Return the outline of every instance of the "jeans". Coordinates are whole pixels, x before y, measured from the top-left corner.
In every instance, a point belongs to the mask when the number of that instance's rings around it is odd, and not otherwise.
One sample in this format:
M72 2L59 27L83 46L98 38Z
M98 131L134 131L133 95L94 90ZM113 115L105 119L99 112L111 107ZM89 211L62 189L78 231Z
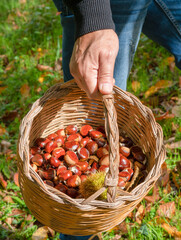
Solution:
M142 32L150 38L164 47L173 54L175 58L176 66L181 69L181 0L110 0L113 20L115 24L115 30L119 38L119 51L115 63L114 72L115 84L122 89L126 90L128 76L133 62L134 56L139 40L141 32ZM74 16L62 2L62 0L53 0L58 10L61 11L61 22L63 29L62 56L62 64L64 77L64 81L67 81L73 78L70 73L69 69L69 65L74 43L74 31L75 27L74 22ZM74 236L68 237L68 235L61 235L61 239L80 239L82 238ZM86 237L81 239L88 239L90 236Z

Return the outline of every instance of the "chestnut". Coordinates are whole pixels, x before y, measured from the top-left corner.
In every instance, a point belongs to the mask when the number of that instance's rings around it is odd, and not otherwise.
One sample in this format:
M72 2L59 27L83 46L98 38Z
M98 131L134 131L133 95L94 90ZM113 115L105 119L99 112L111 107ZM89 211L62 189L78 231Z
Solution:
M55 134L57 133L53 133L51 134L50 134L46 137L50 140L52 140L59 135Z
M46 144L50 141L48 138L38 138L36 141L36 145L41 148L44 148Z
M98 144L94 141L90 141L92 142L88 142L86 146L86 147L91 155L95 154L96 153L98 149Z
M54 169L50 168L47 170L43 170L41 169L37 171L39 175L42 179L51 180L53 180L56 175L56 171Z
M88 132L94 129L89 125L83 125L80 130L80 134L84 137L88 135L90 133Z
M67 179L66 184L68 187L74 187L72 188L77 187L81 184L81 180L79 176L77 175L73 175Z
M42 166L44 162L43 156L40 154L35 154L33 158L31 158L32 163L38 166Z
M65 155L65 151L64 148L60 147L58 147L54 149L53 148L52 155L53 156L57 158L59 158Z
M64 164L63 166L63 162L62 164L58 166L57 172L57 176L58 175L62 172L68 169L67 168Z
M75 125L68 125L65 129L65 133L68 135L74 134L77 133L77 126Z
M78 133L74 134L72 134L68 136L67 141L73 141L80 142L82 140L82 136Z
M103 136L101 132L94 130L93 130L89 132L89 135L93 140L101 138Z
M129 173L130 172L125 169L120 172L119 173L119 177L125 178L127 182L128 181L129 181L131 177L131 174Z
M99 157L97 158L102 158L103 156L108 154L109 153L107 149L105 147L101 147L97 150L96 155Z
M101 137L97 139L95 139L95 141L98 145L98 147L102 147L106 145L107 142L105 138Z
M31 164L32 167L35 172L37 172L38 168L36 164Z
M76 163L76 167L77 165L80 169L80 171L85 172L83 171L87 171L89 165L87 161L82 161L84 162L80 162Z
M51 157L49 160L49 161L51 165L51 166L56 168L60 166L62 163L59 159L55 157Z
M53 150L53 149L57 147L57 143L53 140L50 140L45 146L45 150L47 153L51 153Z
M69 165L76 165L74 164L78 163L78 158L76 154L77 153L75 153L72 151L67 151L64 156L64 158L65 162Z
M50 180L44 180L44 183L52 187L54 187L54 183Z
M60 181L64 181L68 179L68 178L72 176L72 172L69 170L65 170L63 171L58 174L58 178Z
M78 191L74 188L68 188L67 191L67 195L71 197L71 198L75 198L79 195Z
M72 173L78 175L79 177L82 173L79 166L73 165L75 166L69 166L69 168L68 168Z
M56 185L55 188L60 191L66 194L67 192L67 187L62 183L60 183Z
M41 152L41 151L40 147L38 147L34 146L36 147L32 147L30 148L30 152L33 156L34 155Z
M54 138L54 140L57 144L58 147L60 147L64 144L64 140L63 136L58 136Z
M87 175L82 175L80 176L81 182L82 182L86 180L87 179Z
M121 146L119 150L120 150L120 152L123 156L128 157L130 154L130 148L123 146Z
M64 129L60 129L55 132L58 136L60 136L65 137L65 133Z
M109 170L109 166L107 165L101 165L99 169L99 171L102 171L107 173Z
M80 147L85 147L90 140L90 138L88 137L84 137L86 138L82 138L80 142Z
M65 149L69 151L76 151L79 146L79 143L75 141L66 141L64 145Z
M99 165L108 165L109 167L109 154L105 155L99 160Z
M131 167L131 163L127 158L122 155L121 157L120 155L119 169L121 171L126 168L130 168Z
M46 161L50 159L51 158L51 154L49 153L44 153L43 156Z
M89 157L89 153L88 149L84 148L80 148L77 150L77 154L79 158L79 159L83 161L88 159Z
M125 189L124 188L126 184L126 183L122 177L119 177L118 181L118 185L121 189Z

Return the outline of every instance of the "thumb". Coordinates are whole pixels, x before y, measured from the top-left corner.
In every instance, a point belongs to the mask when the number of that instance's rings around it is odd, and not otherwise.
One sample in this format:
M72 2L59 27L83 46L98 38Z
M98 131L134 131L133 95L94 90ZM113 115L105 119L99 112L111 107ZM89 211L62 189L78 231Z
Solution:
M100 57L99 64L98 84L98 88L100 92L100 93L105 94L111 94L113 89L114 81L113 77L114 65L114 61L106 60L106 58L102 57Z

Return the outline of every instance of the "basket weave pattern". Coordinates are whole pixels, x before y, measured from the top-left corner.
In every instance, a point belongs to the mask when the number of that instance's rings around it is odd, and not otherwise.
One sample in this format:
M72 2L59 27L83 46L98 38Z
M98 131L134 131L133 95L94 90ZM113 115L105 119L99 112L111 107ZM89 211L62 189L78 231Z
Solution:
M152 187L158 178L160 174L161 165L165 158L165 149L163 145L163 138L161 126L156 123L151 110L142 104L135 96L114 86L114 104L117 114L117 120L111 103L112 99L104 97L103 101L99 100L90 100L83 91L79 89L74 80L64 84L58 84L49 89L42 98L38 99L33 105L31 109L21 122L18 150L19 157L18 164L21 190L26 204L36 218L45 225L65 234L80 235L87 235L108 230L123 221L126 217L145 196ZM108 189L108 201L95 200L95 196L88 199L73 199L67 195L45 184L36 172L34 171L29 163L29 150L38 137L45 137L59 129L64 128L71 124L75 124L79 127L85 124L89 124L94 127L105 124L109 141L111 147L110 154L112 161L109 174L106 177L105 184ZM126 134L136 145L140 146L145 154L148 161L148 175L144 181L136 186L131 192L127 193L123 191L116 193L116 187L115 185L118 173L117 169L118 161L118 148L114 148L119 140L119 134L123 135ZM117 121L118 127L114 124Z

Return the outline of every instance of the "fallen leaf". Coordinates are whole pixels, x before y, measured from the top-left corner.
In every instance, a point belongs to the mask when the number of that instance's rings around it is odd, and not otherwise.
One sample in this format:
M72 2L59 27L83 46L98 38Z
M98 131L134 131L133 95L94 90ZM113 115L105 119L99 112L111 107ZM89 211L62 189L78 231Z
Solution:
M27 97L29 97L30 91L30 86L29 88L28 84L26 84L22 85L22 87L20 89L21 95L26 98Z
M7 181L5 181L3 176L0 172L0 183L3 188L6 189L7 185Z
M6 111L4 115L2 117L3 122L12 121L10 122L14 121L14 120L18 115L18 111L17 110L14 110L10 111Z
M168 65L174 62L175 60L174 56L169 56L171 57L166 57L168 58L164 59L164 62Z
M12 218L9 217L5 219L5 223L7 223L9 225L13 224L12 223Z
M169 68L171 72L174 72L175 66L175 62L172 62L169 64Z
M178 190L181 188L181 179L178 173L176 173L172 171L171 173L172 177L172 180Z
M10 62L6 67L5 70L6 72L12 70L14 67L14 61Z
M4 135L6 133L6 129L2 126L0 124L0 136Z
M13 208L11 214L10 212L9 216L24 215L26 214L26 212L20 209Z
M173 237L177 237L181 238L181 231L178 231L176 227L173 227L171 226L167 223L162 223L161 226L165 231Z
M181 141L177 141L179 142L175 142L170 144L166 144L165 147L169 149L172 149L181 148Z
M14 175L14 183L19 187L20 186L19 183L19 175L17 171Z
M49 71L53 70L53 68L49 66L37 64L37 69L40 71Z
M166 80L162 80L158 81L155 85L150 87L145 93L145 98L147 98L157 92L158 92L159 89L166 88L172 86L172 81Z
M136 81L132 81L132 85L131 83L132 89L135 93L136 92L140 89L140 82Z
M20 5L21 4L25 4L26 2L26 0L19 0Z
M157 210L157 214L161 217L166 217L171 219L174 215L175 213L176 208L175 206L175 202L173 201L171 202L170 202L160 205Z
M175 115L173 113L171 114L170 115L168 110L167 112L160 116L155 116L156 121L160 121L164 119L171 119L175 117Z
M58 72L62 70L62 57L60 57L55 63L54 67L54 71L57 71Z
M59 16L61 13L62 12L56 12L56 16Z
M14 203L13 198L12 200L11 196L8 196L8 195L4 197L3 200L4 201L8 203Z
M165 187L167 184L169 180L170 170L167 169L167 165L166 162L164 162L161 167L161 175L158 179L156 183L157 186L161 187Z
M181 174L181 160L177 162L176 165L178 173Z
M179 88L181 88L181 76L179 76Z
M154 203L158 201L160 199L158 186L155 184L153 188L153 195L151 196L145 196L145 200L150 203Z
M145 209L143 205L140 205L138 208L138 209L135 215L135 219L138 224L141 224L142 222L142 220L145 214Z
M41 227L39 228L34 232L32 236L32 240L46 240L48 237L48 227L44 226L45 227Z
M181 118L181 99L179 99L176 104L176 105L172 107L172 114L173 114L177 117Z
M7 153L8 151L9 146L10 148L11 143L7 141L3 140L0 142L0 150L2 146L2 151L3 153Z
M8 87L6 86L0 86L0 94Z
M25 218L26 221L29 221L33 219L32 215L30 214L28 214Z

